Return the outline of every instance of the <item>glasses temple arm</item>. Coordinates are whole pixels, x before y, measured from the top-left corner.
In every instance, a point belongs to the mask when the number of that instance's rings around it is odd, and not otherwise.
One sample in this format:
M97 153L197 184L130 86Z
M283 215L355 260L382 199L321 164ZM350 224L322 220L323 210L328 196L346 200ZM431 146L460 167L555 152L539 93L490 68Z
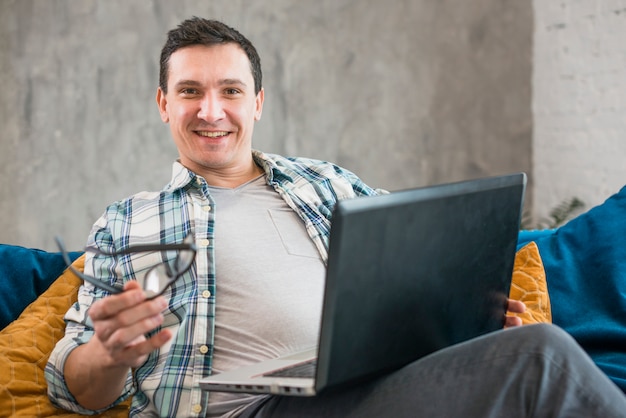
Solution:
M130 247L118 251L110 252L90 247L86 248L86 251L102 255L111 256L123 255L132 253L143 252L166 251L197 251L194 243L182 243L180 244L150 244L130 246Z
M84 281L90 283L95 286L112 294L118 294L123 292L123 290L117 287L112 286L93 277L84 274L75 268L71 264L67 267L77 276Z
M72 264L68 254L63 244L61 239L59 237L55 237L55 240L59 248L64 261L69 269L77 276L84 281L88 282L97 287L107 291L112 294L117 294L122 292L123 290L119 288L109 285L101 281L87 275L74 268Z

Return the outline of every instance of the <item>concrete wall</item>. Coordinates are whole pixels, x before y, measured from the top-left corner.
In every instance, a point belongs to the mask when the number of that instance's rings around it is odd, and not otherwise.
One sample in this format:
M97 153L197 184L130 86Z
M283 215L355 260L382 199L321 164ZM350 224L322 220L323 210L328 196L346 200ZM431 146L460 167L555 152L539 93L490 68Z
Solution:
M360 174L371 185L392 190L513 171L530 171L532 134L531 91L532 2L528 1L494 0L387 0L269 0L259 1L153 0L3 0L0 4L0 78L4 90L0 97L0 242L53 250L53 235L62 234L70 248L81 249L90 228L108 203L140 190L161 188L169 179L171 163L177 155L154 103L158 74L158 55L167 30L193 14L221 19L241 30L258 47L264 68L266 97L263 119L256 127L255 146L266 151L332 160Z
M564 200L577 197L585 202L587 209L602 202L626 184L626 137L626 46L626 0L570 0L554 1L534 0L535 19L533 89L534 134L533 145L534 206L536 217L546 216L548 210Z

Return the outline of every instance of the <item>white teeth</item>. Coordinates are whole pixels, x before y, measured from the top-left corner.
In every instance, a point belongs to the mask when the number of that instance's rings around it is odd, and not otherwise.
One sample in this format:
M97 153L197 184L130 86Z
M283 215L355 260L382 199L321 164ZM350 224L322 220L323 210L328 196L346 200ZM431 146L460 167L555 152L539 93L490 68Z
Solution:
M198 131L198 134L202 136L214 138L228 135L228 132L224 131L216 132Z

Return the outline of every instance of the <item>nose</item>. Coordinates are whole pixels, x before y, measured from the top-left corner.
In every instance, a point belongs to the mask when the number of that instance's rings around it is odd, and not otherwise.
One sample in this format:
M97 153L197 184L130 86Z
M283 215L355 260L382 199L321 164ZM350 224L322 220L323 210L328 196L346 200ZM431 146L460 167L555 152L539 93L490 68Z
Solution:
M217 121L224 118L225 115L223 103L216 97L210 94L206 94L201 100L199 109L197 114L198 118L203 120L207 122L212 122Z

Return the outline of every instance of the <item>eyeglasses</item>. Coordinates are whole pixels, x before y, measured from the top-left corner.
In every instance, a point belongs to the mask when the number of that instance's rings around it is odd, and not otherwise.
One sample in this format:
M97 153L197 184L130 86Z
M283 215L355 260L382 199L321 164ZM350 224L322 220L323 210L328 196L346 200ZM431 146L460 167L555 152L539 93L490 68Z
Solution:
M195 258L196 252L196 247L194 241L194 236L190 233L185 238L181 244L153 244L129 246L129 247L120 251L110 252L92 248L88 248L85 250L99 255L103 255L113 257L134 253L149 252L179 251L173 262L166 262L160 263L150 268L143 277L137 279L149 300L163 294L167 288L190 269ZM60 237L54 237L59 249L68 268L81 279L112 294L118 294L124 291L122 288L112 286L94 277L87 275L73 267L67 251Z

